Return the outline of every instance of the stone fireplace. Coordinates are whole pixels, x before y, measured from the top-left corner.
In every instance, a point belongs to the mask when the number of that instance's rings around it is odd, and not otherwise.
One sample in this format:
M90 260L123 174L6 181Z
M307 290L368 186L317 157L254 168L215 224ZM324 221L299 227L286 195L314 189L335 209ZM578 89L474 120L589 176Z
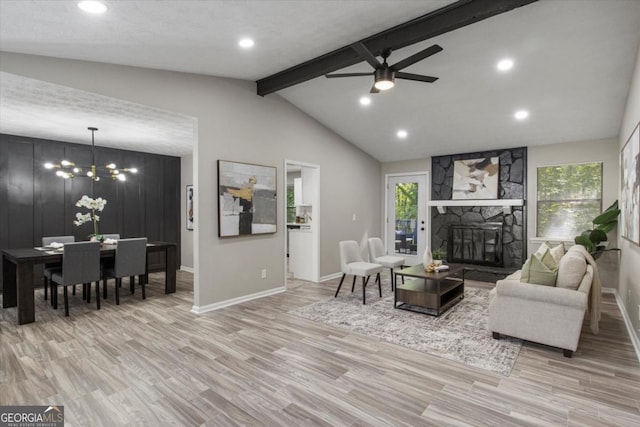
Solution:
M432 157L431 234L431 250L440 249L446 252L448 262L498 267L509 269L521 266L526 258L526 247L524 243L526 236L526 147L437 157ZM452 200L453 169L455 161L488 157L499 157L499 193L497 200Z

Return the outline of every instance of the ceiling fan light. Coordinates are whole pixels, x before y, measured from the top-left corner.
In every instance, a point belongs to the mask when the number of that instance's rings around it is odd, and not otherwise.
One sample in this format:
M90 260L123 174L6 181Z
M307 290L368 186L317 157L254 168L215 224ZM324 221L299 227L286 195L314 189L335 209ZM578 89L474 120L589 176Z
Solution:
M375 71L375 80L374 87L379 90L386 90L391 89L394 85L394 72L387 68L382 68Z
M394 82L390 80L381 80L376 82L375 82L374 86L379 90L386 90L390 89L394 86Z
M104 13L108 8L102 3L98 1L90 0L82 1L78 2L78 7L87 13L96 14Z

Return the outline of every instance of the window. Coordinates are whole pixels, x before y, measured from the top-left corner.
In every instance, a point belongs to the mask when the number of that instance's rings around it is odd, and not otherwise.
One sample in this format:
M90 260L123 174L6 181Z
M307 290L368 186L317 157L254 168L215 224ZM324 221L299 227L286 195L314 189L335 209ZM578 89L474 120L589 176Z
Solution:
M542 167L537 168L537 236L542 237L573 237L592 227L592 219L601 213L602 179L602 163L593 163L576 164Z

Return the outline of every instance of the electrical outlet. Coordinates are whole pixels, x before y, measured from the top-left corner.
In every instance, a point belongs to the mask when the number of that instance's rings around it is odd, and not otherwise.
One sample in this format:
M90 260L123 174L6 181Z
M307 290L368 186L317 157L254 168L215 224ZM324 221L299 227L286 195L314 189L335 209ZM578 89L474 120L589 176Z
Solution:
M261 272L261 277L262 279L266 279L267 277L267 269L262 269Z

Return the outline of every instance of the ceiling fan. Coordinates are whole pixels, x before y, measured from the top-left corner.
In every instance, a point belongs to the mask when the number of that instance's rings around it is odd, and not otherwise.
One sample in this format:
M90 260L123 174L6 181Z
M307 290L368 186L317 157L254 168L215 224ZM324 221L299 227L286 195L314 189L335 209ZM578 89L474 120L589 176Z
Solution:
M382 63L365 47L363 43L359 42L351 45L351 47L358 55L372 66L376 70L372 73L352 73L326 74L325 77L332 78L367 76L374 75L374 84L369 93L378 93L382 90L387 90L391 88L395 85L394 81L396 78L430 83L434 82L439 78L435 77L408 73L399 71L419 61L435 54L443 50L439 45L435 44L427 48L392 65L387 65L387 59L391 53L391 49L384 49L380 55L383 59Z

